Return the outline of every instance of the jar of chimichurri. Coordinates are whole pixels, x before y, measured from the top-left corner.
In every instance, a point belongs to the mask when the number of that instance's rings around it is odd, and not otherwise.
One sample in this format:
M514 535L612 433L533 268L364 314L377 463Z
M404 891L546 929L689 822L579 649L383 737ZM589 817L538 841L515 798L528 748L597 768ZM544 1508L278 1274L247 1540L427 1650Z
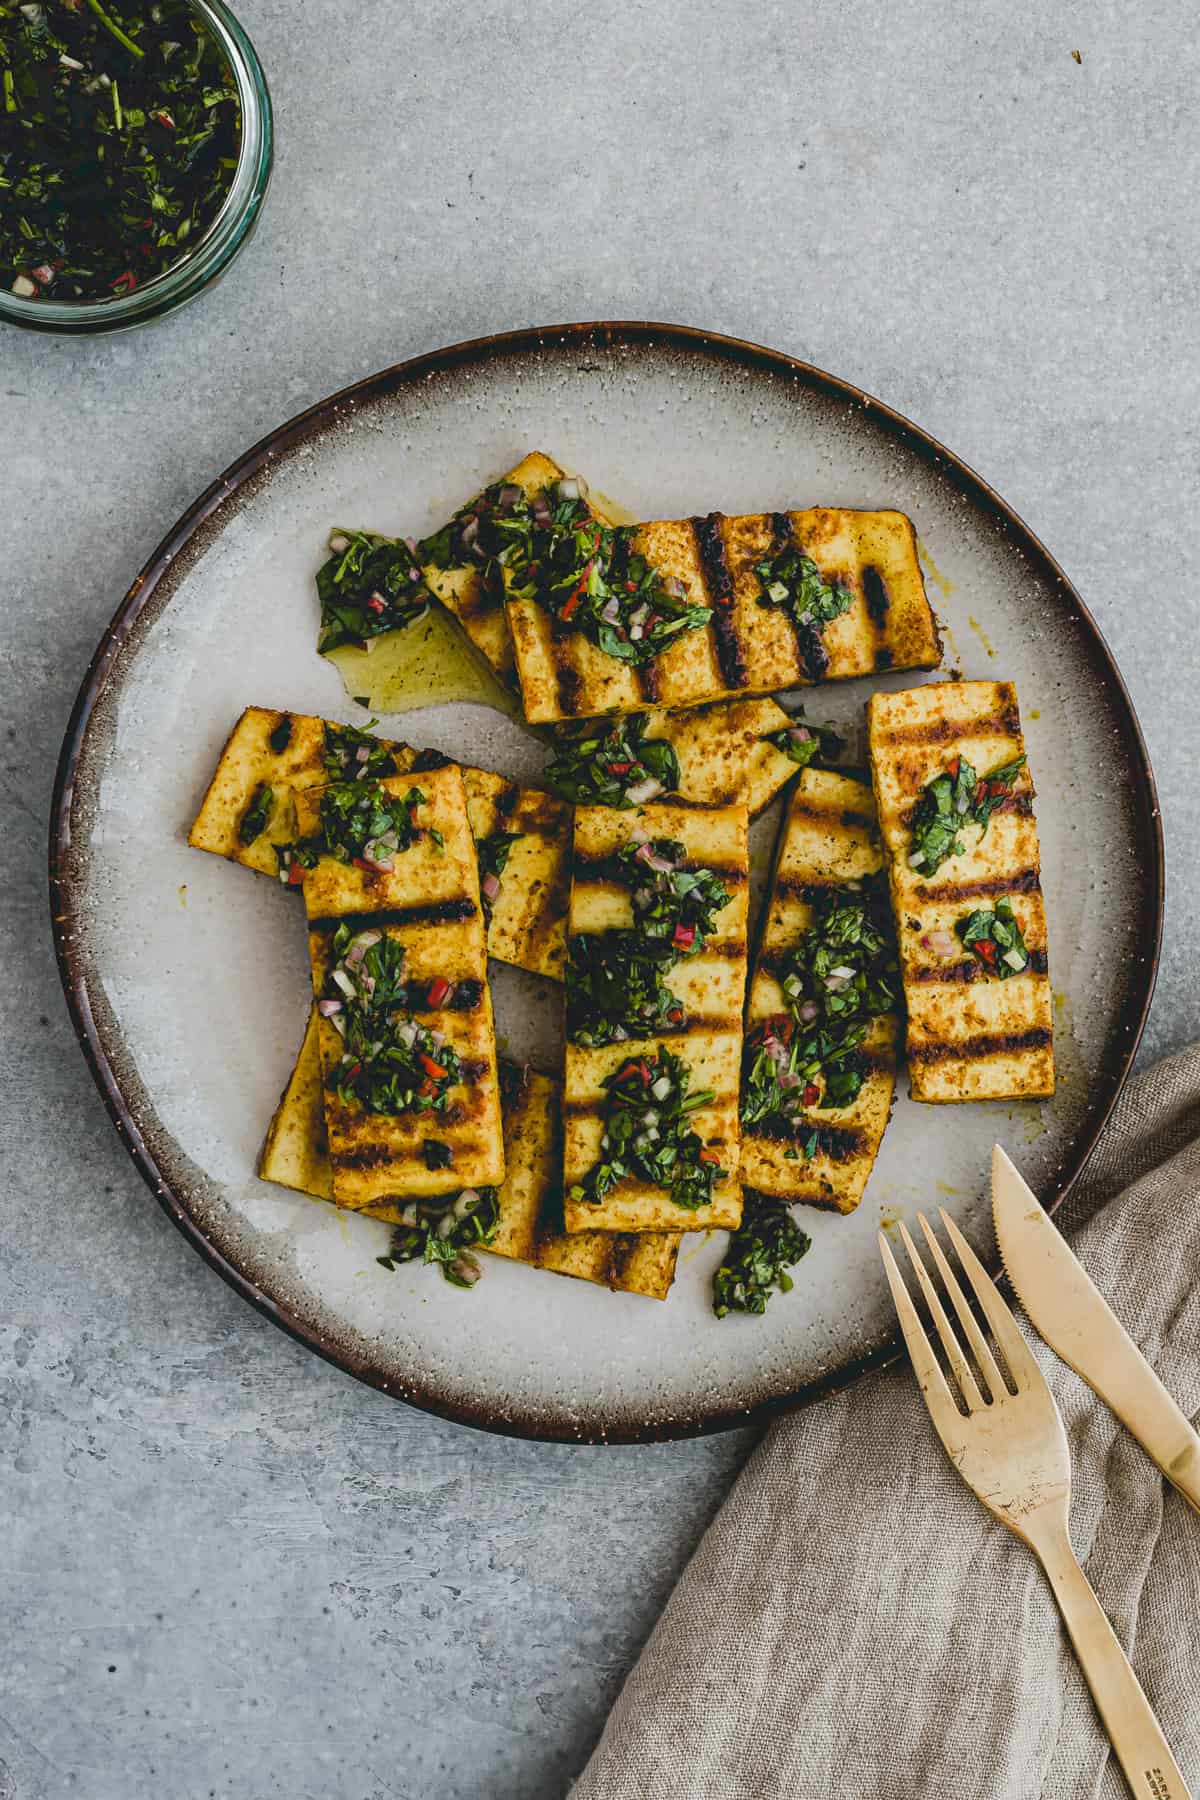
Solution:
M223 273L253 231L268 187L272 162L272 115L266 80L252 43L222 0L0 0L0 320L47 331L89 333L128 328L182 306Z

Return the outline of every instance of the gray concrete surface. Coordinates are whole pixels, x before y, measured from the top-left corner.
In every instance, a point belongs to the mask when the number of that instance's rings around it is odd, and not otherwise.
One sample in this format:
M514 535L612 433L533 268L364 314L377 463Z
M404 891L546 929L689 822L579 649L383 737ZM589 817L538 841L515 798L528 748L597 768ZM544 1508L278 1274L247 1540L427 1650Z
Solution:
M640 1451L565 1450L492 1440L406 1412L317 1363L245 1307L185 1248L128 1167L72 1043L48 942L43 869L47 806L58 743L79 678L119 595L167 522L249 441L333 387L436 343L527 323L610 316L674 318L780 345L863 384L952 444L1026 516L1081 586L1118 655L1144 722L1161 786L1172 871L1166 952L1147 1055L1193 1036L1200 982L1194 950L1199 556L1193 522L1198 443L1196 38L1191 7L865 0L546 7L243 0L275 90L279 146L274 192L259 236L224 286L162 327L124 339L68 343L0 330L4 783L0 1332L0 1800L266 1800L549 1800L563 1794L675 1575L749 1447L747 1436Z

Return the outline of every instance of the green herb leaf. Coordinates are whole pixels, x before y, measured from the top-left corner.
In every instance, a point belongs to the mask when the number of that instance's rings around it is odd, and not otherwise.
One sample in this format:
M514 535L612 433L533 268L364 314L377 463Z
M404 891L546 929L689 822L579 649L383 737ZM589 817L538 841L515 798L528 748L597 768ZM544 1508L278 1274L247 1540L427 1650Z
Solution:
M647 721L645 715L627 715L606 729L592 721L580 737L577 726L559 734L560 752L545 774L546 783L564 799L576 805L595 804L627 809L664 793L677 792L682 778L675 748L666 739L646 739ZM657 793L643 791L652 782L657 784ZM637 800L630 798L632 792L640 794Z
M596 1206L623 1180L635 1177L669 1190L672 1203L691 1212L710 1204L714 1181L724 1173L717 1156L687 1124L691 1114L714 1099L712 1090L690 1093L691 1070L682 1060L663 1047L653 1058L632 1058L604 1081L607 1097L600 1160L570 1192L571 1200Z
M508 571L510 598L534 601L551 614L559 630L582 633L606 654L636 667L651 662L682 634L708 625L712 608L691 601L684 582L663 574L633 549L634 528L605 526L595 517L576 482L563 482L516 507L507 524L509 540L496 559Z
M1010 901L1002 897L992 909L979 909L957 922L955 929L965 948L971 950L990 975L1003 979L1023 973L1029 964L1029 953Z
M343 922L333 937L331 967L321 995L322 1011L343 1037L344 1051L339 1063L328 1073L327 1083L345 1105L357 1102L366 1112L392 1114L445 1110L451 1089L463 1079L463 1065L452 1045L411 1016L409 989L404 980L404 949L400 942L373 929L355 933Z
M481 885L481 898L485 922L490 922L495 901L498 896L498 884L506 866L514 843L521 834L498 831L475 841Z
M331 554L316 575L321 611L321 626L317 649L323 654L343 644L361 645L383 633L401 629L425 615L431 602L419 564L419 551L406 541L339 527L329 537Z
M491 1187L464 1190L455 1200L422 1200L409 1203L404 1209L405 1222L394 1229L388 1256L375 1259L390 1272L398 1265L416 1260L438 1266L445 1281L464 1290L475 1286L483 1270L471 1249L494 1242L500 1219L498 1191Z
M412 788L402 797L390 795L379 781L354 780L330 783L322 792L320 806L321 847L344 864L362 861L383 873L393 869L396 857L424 835L417 821L417 809L426 799L420 788Z
M885 891L878 877L860 888L812 889L806 896L814 918L776 969L788 1011L763 1019L747 1036L739 1110L744 1124L751 1125L777 1117L796 1127L813 1108L831 1110L851 1105L862 1089L867 1070L859 1053L871 1019L897 1009L899 980ZM798 1146L809 1159L820 1149L836 1149L837 1140L811 1126Z
M916 804L912 824L912 849L908 858L909 867L926 879L949 859L964 852L961 830L970 825L978 826L981 839L994 812L1012 792L1016 779L1027 762L1023 755L981 777L964 757L954 756L943 771L927 782Z
M836 763L845 748L844 739L828 728L809 726L801 719L767 736L767 740L802 769L817 761L824 764Z
M823 578L815 562L793 543L788 543L756 566L754 570L762 585L760 604L766 607L781 608L789 614L797 636L807 673L814 678L824 672L829 662L822 640L823 626L850 610L854 596L844 585Z
M326 771L333 780L368 779L378 780L398 772L393 751L372 734L376 721L372 719L365 728L327 724L325 728L324 763Z
M794 1285L788 1270L800 1261L810 1248L811 1239L798 1225L783 1202L745 1190L742 1223L730 1238L726 1253L713 1278L713 1311L719 1319L736 1310L755 1315L763 1314L773 1292L788 1293Z

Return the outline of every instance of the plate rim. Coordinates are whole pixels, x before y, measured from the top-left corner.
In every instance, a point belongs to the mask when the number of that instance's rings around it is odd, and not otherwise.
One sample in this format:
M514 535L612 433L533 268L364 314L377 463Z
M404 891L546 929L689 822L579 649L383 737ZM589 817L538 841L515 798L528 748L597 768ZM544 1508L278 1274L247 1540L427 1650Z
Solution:
M1074 613L1083 631L1086 652L1113 696L1118 729L1133 772L1134 841L1141 854L1142 890L1151 915L1148 952L1137 964L1117 1028L1123 1035L1116 1055L1097 1081L1102 1096L1077 1140L1055 1195L1043 1203L1051 1214L1064 1202L1085 1166L1128 1078L1147 1022L1160 964L1165 888L1164 841L1157 786L1142 728L1122 673L1089 607L1041 539L981 475L923 428L863 389L808 362L755 342L690 326L643 320L577 322L490 334L427 351L373 373L319 400L260 438L229 465L176 520L144 563L110 619L84 674L69 717L56 769L49 823L49 901L57 963L75 1035L108 1113L143 1179L183 1237L240 1296L311 1352L363 1383L432 1415L500 1435L536 1441L602 1444L656 1443L700 1436L759 1423L813 1403L900 1359L900 1333L796 1388L749 1405L606 1427L532 1409L499 1410L482 1402L440 1395L432 1385L391 1383L353 1345L332 1345L217 1248L172 1188L139 1130L89 1000L84 959L74 946L72 926L80 911L70 859L77 770L95 711L118 657L166 571L201 528L271 460L324 429L340 411L461 367L550 349L675 348L786 376L807 388L862 408L1004 528Z

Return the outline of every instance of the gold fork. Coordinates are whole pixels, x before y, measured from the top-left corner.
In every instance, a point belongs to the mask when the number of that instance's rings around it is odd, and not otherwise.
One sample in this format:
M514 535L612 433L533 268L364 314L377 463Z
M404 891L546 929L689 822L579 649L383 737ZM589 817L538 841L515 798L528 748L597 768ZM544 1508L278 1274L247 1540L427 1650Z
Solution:
M886 1238L880 1233L880 1248L907 1347L934 1425L958 1473L986 1507L1035 1552L1046 1574L1106 1730L1136 1800L1190 1800L1188 1790L1147 1699L1071 1547L1069 1536L1070 1456L1061 1418L1048 1384L996 1286L953 1221L941 1209L941 1218L1002 1354L1012 1382L1007 1383L945 1255L924 1215L917 1216L971 1355L969 1360L907 1229L899 1228L959 1393L954 1395L932 1348Z

